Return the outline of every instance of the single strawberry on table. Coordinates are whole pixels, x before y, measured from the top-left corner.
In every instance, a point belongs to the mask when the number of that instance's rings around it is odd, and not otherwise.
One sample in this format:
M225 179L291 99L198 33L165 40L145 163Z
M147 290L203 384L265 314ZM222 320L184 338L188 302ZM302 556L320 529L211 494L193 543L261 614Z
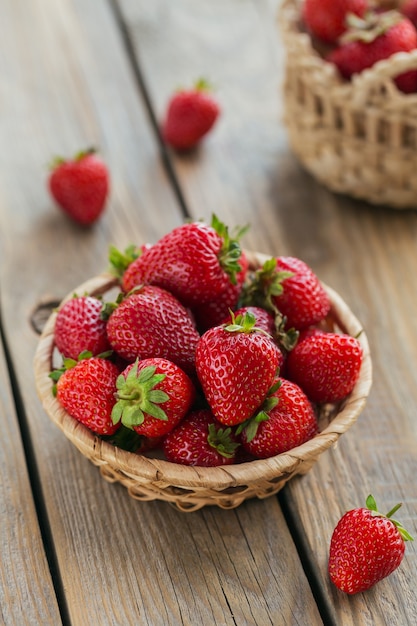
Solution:
M169 232L156 242L150 249L146 250L128 266L122 277L122 289L127 293L138 285L151 284L165 289L170 292L187 307L199 306L215 299L237 282L237 275L243 270L240 261L242 252L239 242L242 229L234 236L230 235L228 227L214 215L210 225L203 222L185 223Z
M109 316L107 323L107 337L112 348L117 354L128 362L146 358L157 357L165 358L172 361L185 370L189 374L194 372L195 359L195 350L200 336L189 313L181 303L169 292L159 287L151 285L146 285L135 290L120 301L115 303L108 303Z
M240 445L230 427L225 427L217 421L211 411L206 408L190 412L180 424L165 436L162 446L166 458L171 462L192 466L210 467L234 464L237 450Z
M313 438L318 432L317 420L312 405L302 390L295 384L283 378L277 378L266 399L258 412L246 422L238 427L237 432L241 437L242 446L249 453L257 458L268 458L290 450Z
M102 435L112 435L119 429L119 424L114 424L111 417L113 407L115 402L116 382L120 372L116 365L104 358L92 357L77 361L70 359L64 359L64 371L60 372L56 371L51 373L51 378L58 379L56 383L56 397L68 414L83 424L93 432Z
M363 16L369 7L369 2L366 0L304 0L302 8L302 14L304 22L311 34L328 43L336 43L339 38L347 29L346 16L350 13Z
M112 419L115 425L120 423L136 432L149 438L159 437L169 432L182 420L193 404L195 397L195 389L191 380L183 370L169 360L160 358L148 358L131 364L121 373L116 382L117 391L115 395L116 399L112 412Z
M162 124L162 135L165 141L177 150L187 150L195 147L212 128L220 115L220 106L211 93L209 84L201 78L190 90L182 89L173 94L168 103L165 118Z
M92 296L75 296L67 300L57 312L54 334L55 344L63 356L75 359L83 352L88 351L95 356L111 349L107 336L106 327L106 321L102 319L101 314L103 304L101 300Z
M319 403L331 403L341 400L351 393L359 377L363 356L363 349L358 339L345 334L318 331L309 333L308 330L303 338L286 357L286 376L301 387L312 402Z
M195 359L197 374L209 405L217 420L225 425L233 426L242 422L251 417L264 400L274 380L280 361L279 349L266 331L256 327L256 317L248 311L244 316L232 317L232 323L211 328L202 335L197 345Z
M380 12L370 12L362 18L358 18L350 21L351 26L342 37L339 45L326 56L327 61L334 63L343 77L349 79L374 65L379 61L386 59L399 52L409 52L417 48L417 33L416 29L409 19L396 10ZM399 90L405 93L413 93L417 91L417 70L409 70L393 78Z
M48 185L51 194L61 209L73 220L83 225L90 225L100 217L104 210L109 188L109 173L106 164L100 159L93 148L78 153L73 159L65 159L61 157L57 157L52 161L51 170L48 180Z
M405 550L405 541L413 540L413 538L393 516L401 504L396 505L390 512L383 516L377 509L375 500L370 494L366 501L366 508L358 508L348 511L341 517L332 534L329 553L328 568L330 579L339 589L349 594L353 594L367 590L384 578L390 575L401 564Z

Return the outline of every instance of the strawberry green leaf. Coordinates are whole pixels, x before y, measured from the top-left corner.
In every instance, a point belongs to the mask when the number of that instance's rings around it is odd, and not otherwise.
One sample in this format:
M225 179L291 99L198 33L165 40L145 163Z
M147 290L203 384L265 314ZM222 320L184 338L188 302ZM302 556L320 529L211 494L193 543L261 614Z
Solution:
M164 390L154 388L165 379L166 374L156 374L156 366L149 366L144 368L138 372L138 362L137 360L126 376L122 374L116 379L116 402L113 408L112 417L114 424L121 420L122 424L130 428L142 424L145 419L145 414L161 420L167 421L168 417L163 409L160 405L169 400L169 396Z
M208 435L207 440L210 446L214 448L219 454L226 458L232 458L240 444L234 441L231 436L232 432L231 428L216 428L215 424L210 424L208 428Z
M123 252L119 250L113 245L109 246L108 258L110 265L110 272L117 277L121 278L126 270L133 261L141 255L141 248L131 243Z
M228 274L232 284L237 284L237 280L236 275L241 271L241 267L239 261L241 257L242 251L238 238L246 231L241 227L233 239L230 235L228 227L222 222L218 218L215 214L213 214L211 224L212 227L222 239L222 245L219 254L219 262L224 271Z
M374 498L371 494L367 497L366 501L366 505L369 510L376 512L378 512L378 509Z

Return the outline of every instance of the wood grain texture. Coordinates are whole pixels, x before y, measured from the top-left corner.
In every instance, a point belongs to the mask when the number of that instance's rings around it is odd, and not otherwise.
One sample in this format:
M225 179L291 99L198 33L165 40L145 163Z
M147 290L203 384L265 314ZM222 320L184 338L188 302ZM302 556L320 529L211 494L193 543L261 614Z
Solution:
M253 225L245 240L245 246L272 254L289 254L304 259L326 283L335 288L347 301L368 332L374 364L374 386L366 408L355 427L341 439L336 450L326 453L309 475L286 486L285 496L317 580L330 619L342 624L413 624L417 608L417 595L412 581L417 573L416 546L409 542L401 569L369 593L351 599L331 588L327 574L327 553L332 530L345 509L361 506L371 491L384 511L400 500L405 502L398 516L414 536L417 528L417 489L415 479L417 449L415 409L417 398L416 372L417 330L414 312L417 302L414 276L416 259L417 213L399 213L386 208L370 206L327 191L303 171L289 150L282 121L282 80L284 69L284 50L274 23L278 2L226 2L196 3L189 0L151 3L119 0L158 116L162 117L168 97L177 83L188 84L201 73L213 80L223 107L222 118L196 154L184 157L172 153L172 161L192 214L208 216L214 211L231 225L249 222Z
M0 342L0 379L2 383L0 391L0 418L2 435L0 441L0 503L1 519L0 544L0 622L6 626L13 626L17 624L42 624L54 626L60 623L60 616L41 536L26 465L26 462L8 380L8 373L3 351Z
M2 13L5 35L0 43L0 52L8 61L2 81L0 128L3 140L0 158L0 248L5 261L0 268L2 320L28 421L25 437L30 438L41 482L44 502L66 600L60 599L72 625L158 624L279 624L283 616L287 625L320 624L321 619L277 501L251 501L236 512L204 511L188 517L161 503L139 503L130 498L122 487L105 483L96 469L76 451L43 412L35 392L32 364L37 338L29 321L38 303L58 299L85 280L106 268L108 244L153 241L184 219L160 160L158 150L110 4L93 0L35 0L29 4L19 0L6 3ZM45 186L45 164L55 152L74 153L81 145L98 144L112 174L112 192L104 218L90 230L73 225L53 206Z

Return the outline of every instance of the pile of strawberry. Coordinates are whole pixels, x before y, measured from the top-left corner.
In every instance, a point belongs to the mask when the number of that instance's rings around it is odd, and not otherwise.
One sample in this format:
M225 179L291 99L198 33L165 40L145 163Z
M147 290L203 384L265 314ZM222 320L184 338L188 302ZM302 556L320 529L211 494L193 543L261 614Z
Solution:
M343 77L349 80L353 76L372 66L378 61L386 59L399 52L409 52L417 48L417 0L303 0L302 9L302 19L305 27L312 37L315 46L327 61L334 63ZM417 93L417 70L411 69L394 78L399 90L405 93Z
M331 307L328 295L313 271L300 259L292 257L270 257L260 268L252 269L239 241L244 229L232 236L226 226L213 216L211 225L202 222L186 223L171 231L154 244L130 248L122 253L111 246L110 259L119 277L120 290L116 301L110 302L88 295L75 295L64 303L57 313L54 338L63 366L51 372L57 399L71 416L99 435L128 450L141 453L157 447L170 462L203 466L225 465L280 454L306 442L318 433L317 408L324 403L337 403L349 395L358 379L363 355L359 339L331 331L326 321Z

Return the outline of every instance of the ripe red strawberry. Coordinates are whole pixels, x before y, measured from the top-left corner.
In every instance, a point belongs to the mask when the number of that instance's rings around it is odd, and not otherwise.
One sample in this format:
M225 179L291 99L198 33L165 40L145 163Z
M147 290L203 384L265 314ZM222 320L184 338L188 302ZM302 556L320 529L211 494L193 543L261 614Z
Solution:
M254 315L246 312L245 316L234 319L232 324L212 328L202 335L196 349L196 369L207 401L215 417L223 424L232 426L250 418L264 400L273 382L279 363L279 350L267 333L256 328Z
M179 91L173 94L168 103L165 120L162 125L162 133L164 140L174 148L180 150L187 150L196 146L207 133L211 130L220 114L220 107L210 92L208 83L203 80L199 80L192 89Z
M379 513L374 499L370 494L366 501L367 508L357 508L349 511L342 516L333 532L330 545L328 568L330 579L341 590L349 594L353 594L367 590L378 582L392 573L401 564L405 550L405 541L414 540L398 521L391 518L401 505L397 505L386 515Z
M355 74L360 73L382 59L386 59L398 52L408 52L417 48L417 32L411 21L396 10L379 13L371 13L364 19L355 21L355 27L345 33L343 42L327 56L327 60L335 64L343 77L349 79ZM417 91L417 71L410 70L395 78L395 82L398 88L405 93L412 93Z
M167 289L186 306L190 307L214 300L232 284L236 283L236 276L242 269L239 263L241 256L241 249L237 239L229 237L228 228L213 215L212 226L199 222L184 224L172 230L130 264L123 276L122 287L124 291L128 292L138 285L151 284Z
M59 402L70 415L95 433L102 435L111 435L119 428L119 424L113 424L111 414L115 400L116 383L119 373L118 368L111 362L101 358L94 357L83 359L77 362L66 361L67 368L60 376L56 385L56 395Z
M89 225L96 221L103 212L109 188L109 175L107 166L91 149L78 153L73 160L66 160L60 157L53 161L51 173L48 180L49 188L53 197L62 210L74 220L83 225Z
M141 435L151 438L159 437L171 431L183 418L189 410L195 398L195 389L193 383L184 371L172 362L166 359L158 358L148 358L129 365L117 379L117 400L112 412L112 419L115 424L121 423Z
M212 467L222 465L229 465L235 462L236 451L239 446L231 428L225 428L215 418L210 410L202 409L190 412L176 428L165 436L163 444L163 450L167 460L176 463L192 466Z
M328 43L336 43L339 38L346 30L346 18L347 14L352 13L362 17L368 8L368 0L305 0L302 9L302 14L304 22L311 34Z
M288 378L300 386L312 402L321 403L336 402L347 396L352 390L358 379L363 357L363 350L359 340L346 334L339 334L331 332L318 332L307 335L288 355L286 361L286 374Z
M285 452L302 444L314 437L318 431L318 425L313 408L304 392L295 384L283 378L278 378L260 411L245 424L243 428L239 427L238 432L242 431L241 438L242 444L246 451L258 458L267 458Z
M274 312L279 312L286 318L284 326L288 329L294 328L301 330L317 323L325 318L330 309L330 300L319 280L310 267L299 258L293 257L280 256L280 257L268 259L256 273L254 278L248 288L246 293L245 300Z
M154 357L165 358L172 361L189 373L194 372L195 351L199 335L188 312L174 296L165 290L155 286L147 285L133 292L120 302L111 313L107 323L107 334L110 344L117 354L128 362L133 362L137 358L142 359Z
M248 260L243 250L238 261L241 269L236 275L236 283L229 282L225 289L212 300L193 307L192 312L200 332L204 332L210 328L223 323L228 316L230 310L234 310L237 305L243 283L244 283L248 269Z
M103 305L100 299L90 296L75 296L62 305L59 310L56 318L54 339L57 347L63 356L71 358L76 360L82 352L88 351L95 356L111 349L107 336L106 329L106 321L101 318L101 313Z

